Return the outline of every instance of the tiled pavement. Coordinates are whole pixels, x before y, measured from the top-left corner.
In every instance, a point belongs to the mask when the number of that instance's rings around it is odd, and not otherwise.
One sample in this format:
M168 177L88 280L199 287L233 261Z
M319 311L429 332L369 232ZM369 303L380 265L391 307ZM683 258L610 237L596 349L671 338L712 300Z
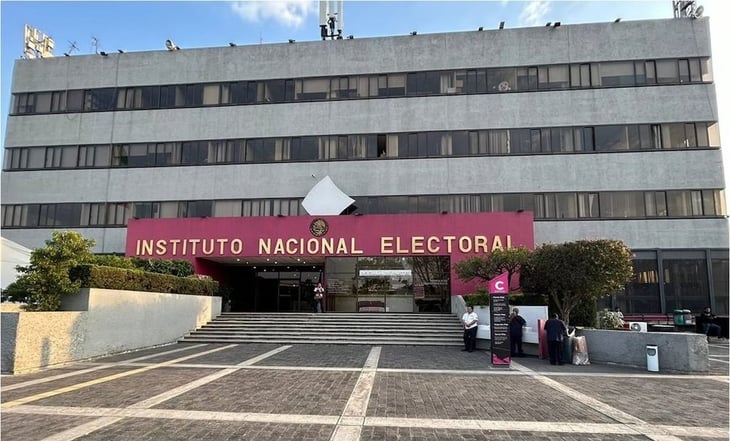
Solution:
M730 422L727 342L712 342L710 359L712 371L705 375L673 375L607 365L553 366L534 357L516 359L510 368L492 368L487 352L466 353L452 347L378 346L354 345L180 344L113 356L26 375L2 376L0 430L2 440L43 441L92 440L197 440L202 441L235 440L369 440L578 440L728 440Z

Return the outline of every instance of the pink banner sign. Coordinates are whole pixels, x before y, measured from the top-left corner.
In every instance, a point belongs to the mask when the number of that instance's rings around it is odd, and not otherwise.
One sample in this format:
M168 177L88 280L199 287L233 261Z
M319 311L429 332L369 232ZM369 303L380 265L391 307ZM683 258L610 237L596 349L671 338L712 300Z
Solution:
M508 273L506 272L488 281L490 294L509 294L509 280Z

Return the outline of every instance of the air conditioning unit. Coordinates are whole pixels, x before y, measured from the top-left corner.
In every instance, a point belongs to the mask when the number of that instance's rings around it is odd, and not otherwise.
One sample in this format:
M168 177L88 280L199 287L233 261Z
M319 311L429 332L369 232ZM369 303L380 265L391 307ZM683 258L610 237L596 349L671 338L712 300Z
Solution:
M647 329L647 323L645 322L629 322L629 328L631 331L644 332L648 332Z

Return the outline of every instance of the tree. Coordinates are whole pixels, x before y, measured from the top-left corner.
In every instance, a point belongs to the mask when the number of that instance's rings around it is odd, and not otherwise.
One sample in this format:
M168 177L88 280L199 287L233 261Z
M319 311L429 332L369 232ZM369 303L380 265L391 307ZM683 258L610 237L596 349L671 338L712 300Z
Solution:
M510 291L516 291L518 287L512 288L512 276L518 273L523 266L528 262L530 254L530 250L523 246L516 248L511 248L504 250L498 248L483 257L477 256L468 258L455 264L455 271L458 277L466 282L476 279L487 281L507 271L510 283Z
M624 288L625 284L631 280L633 274L632 265L632 253L621 240L583 240L559 244L544 244L535 250L521 273L521 285L525 292L548 294L556 305L563 320L568 324L571 312L583 302L594 302L598 299Z
M91 249L94 245L94 241L85 239L80 233L72 231L53 231L51 239L46 241L46 246L32 251L30 257L30 264L26 266L17 266L16 268L21 274L16 282L16 287L20 287L25 292L26 310L41 311L55 311L60 308L62 296L77 293L80 287L78 282L72 282L69 277L69 269L76 265L89 261L92 256ZM18 293L13 296L22 297L22 293Z

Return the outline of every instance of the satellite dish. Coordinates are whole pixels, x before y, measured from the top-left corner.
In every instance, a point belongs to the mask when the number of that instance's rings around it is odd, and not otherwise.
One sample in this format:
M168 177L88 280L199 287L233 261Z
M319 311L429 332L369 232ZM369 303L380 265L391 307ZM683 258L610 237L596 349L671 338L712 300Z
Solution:
M169 39L165 41L165 45L168 50L171 51L175 51L181 49L173 43L172 40Z
M700 6L695 10L694 15L696 17L701 17L703 13L704 9L704 7L702 6Z

